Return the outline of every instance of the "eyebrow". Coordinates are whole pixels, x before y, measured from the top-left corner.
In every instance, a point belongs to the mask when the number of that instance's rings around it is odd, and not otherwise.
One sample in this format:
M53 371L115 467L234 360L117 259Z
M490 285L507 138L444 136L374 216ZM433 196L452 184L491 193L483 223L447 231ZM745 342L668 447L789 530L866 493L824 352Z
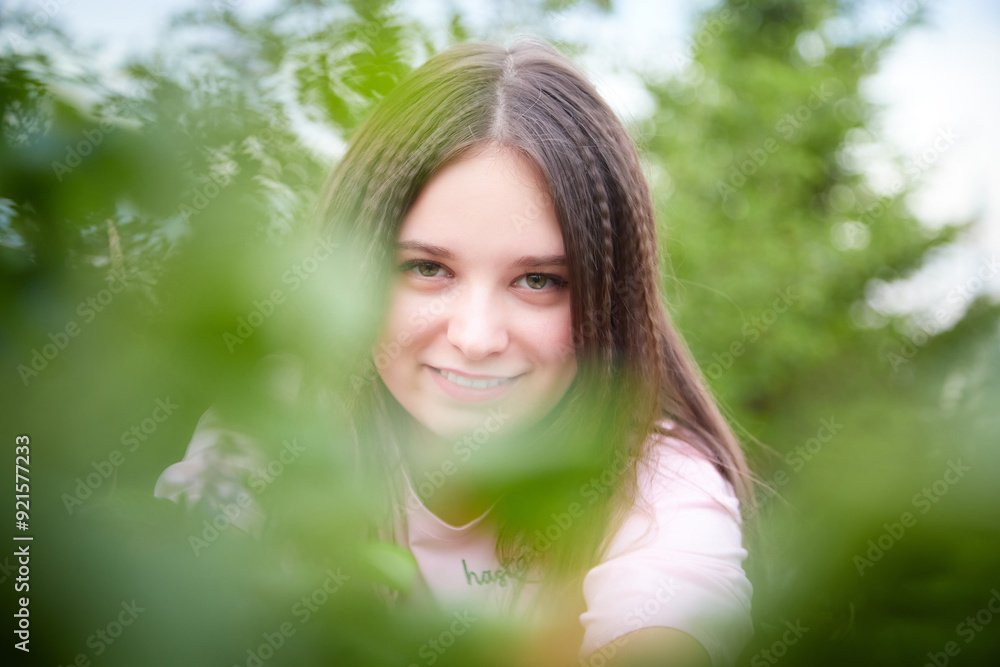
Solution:
M537 266L567 266L567 259L564 253L538 256L528 255L521 256L509 264L508 268L523 268ZM442 247L417 241L403 241L397 243L397 250L409 250L422 252L434 257L446 260L453 260L456 256L449 250Z

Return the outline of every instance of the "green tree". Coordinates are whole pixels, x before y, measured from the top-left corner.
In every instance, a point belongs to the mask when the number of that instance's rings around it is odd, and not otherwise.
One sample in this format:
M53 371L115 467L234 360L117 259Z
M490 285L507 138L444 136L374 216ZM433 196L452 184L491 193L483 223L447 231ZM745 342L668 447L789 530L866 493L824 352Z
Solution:
M866 301L872 284L904 277L921 267L934 250L953 242L967 224L928 232L904 205L916 171L899 162L901 180L888 196L878 196L865 179L862 151L880 143L877 109L861 95L859 85L876 70L889 48L921 14L914 12L874 33L837 34L829 29L851 23L861 5L823 0L801 1L723 2L702 14L690 43L690 59L676 78L649 77L658 108L645 141L666 251L677 279L668 281L672 310L709 382L747 432L748 448L765 485L761 487L763 548L754 555L760 574L754 603L758 635L743 657L753 665L781 659L788 664L916 664L955 639L955 626L991 594L982 577L992 557L986 542L996 539L995 421L986 405L997 398L996 305L980 300L950 331L924 330L915 318L877 316ZM811 630L792 646L784 641L785 621L800 621ZM962 652L983 657L997 650L997 643L980 640ZM774 450L775 457L750 442L755 435Z

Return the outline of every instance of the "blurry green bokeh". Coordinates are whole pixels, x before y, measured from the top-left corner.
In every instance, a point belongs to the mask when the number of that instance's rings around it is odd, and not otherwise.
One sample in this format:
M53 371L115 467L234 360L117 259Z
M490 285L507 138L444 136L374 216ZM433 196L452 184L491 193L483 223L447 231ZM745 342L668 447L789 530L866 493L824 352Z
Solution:
M359 517L377 502L349 473L345 448L319 401L276 395L261 359L288 352L335 389L351 390L345 370L364 354L377 313L361 276L344 275L337 253L318 245L307 222L336 153L375 102L404 74L441 47L430 26L388 2L288 3L253 21L218 3L178 18L173 30L210 30L215 41L188 50L162 48L151 61L131 64L118 91L53 24L37 25L30 15L4 14L0 60L0 349L4 439L27 432L32 446L32 654L15 664L70 664L81 653L95 664L430 664L422 651L453 619L387 605L372 593L371 581L404 589L413 572L405 554L364 539ZM1000 621L987 605L999 598L1000 342L997 305L976 301L950 331L928 335L907 320L874 316L865 298L872 281L902 278L959 235L959 226L928 233L902 204L911 182L892 199L878 198L845 155L860 143L878 140L874 109L858 89L908 22L883 35L857 35L810 62L796 47L798 38L859 9L846 1L724 2L701 15L681 74L665 77L653 63L641 74L657 104L653 117L631 128L649 172L660 225L669 307L715 393L742 435L759 479L761 511L752 518L755 637L739 664L976 664L997 664ZM304 454L258 496L282 522L258 541L232 528L211 532L212 518L151 497L159 472L182 457L198 419L214 405L273 444L300 441ZM483 621L434 661L454 665L525 664L532 650L520 627ZM523 27L541 35L567 3L521 3ZM94 635L131 606L134 622L113 645ZM478 37L456 13L446 42ZM326 601L314 611L301 601L314 595ZM588 44L562 44L567 53L587 52Z

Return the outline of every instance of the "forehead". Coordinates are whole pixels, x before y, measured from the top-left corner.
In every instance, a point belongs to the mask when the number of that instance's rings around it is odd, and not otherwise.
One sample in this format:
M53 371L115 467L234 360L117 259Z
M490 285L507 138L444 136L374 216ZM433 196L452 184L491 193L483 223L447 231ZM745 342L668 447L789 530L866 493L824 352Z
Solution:
M399 242L415 241L444 247L456 253L484 259L488 257L522 254L529 250L534 254L555 254L564 252L562 235L548 189L536 164L518 152L487 146L441 169L426 185L403 221L399 235Z

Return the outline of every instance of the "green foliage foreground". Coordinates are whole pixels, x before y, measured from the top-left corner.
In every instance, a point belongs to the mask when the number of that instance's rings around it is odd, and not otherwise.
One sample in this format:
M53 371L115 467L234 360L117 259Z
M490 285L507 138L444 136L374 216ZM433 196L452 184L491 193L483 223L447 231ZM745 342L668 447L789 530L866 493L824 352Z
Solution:
M323 9L294 2L259 20L243 20L220 3L178 19L177 35L192 27L212 32L212 41L131 65L120 89L86 69L87 57L56 30L25 15L6 14L0 69L0 345L3 430L12 478L15 435L28 433L31 443L31 655L16 664L456 664L547 664L517 626L467 622L460 637L449 636L456 619L392 605L372 593L372 582L404 590L413 572L405 555L377 542L347 539L374 499L354 479L317 403L267 393L260 360L275 352L291 352L343 392L365 378L343 377L342 369L366 352L364 343L376 316L361 276L342 275L335 250L308 236L305 223L337 151L375 100L434 49L430 29L386 3L352 2ZM853 155L876 138L875 111L857 92L905 22L882 34L804 50L824 24L856 11L848 2L726 2L701 17L683 73L668 79L645 73L657 112L633 130L648 163L672 277L667 282L671 310L717 395L742 429L761 481L758 543L753 557L756 633L742 664L993 664L1000 653L1000 578L996 571L1000 524L997 308L979 301L946 333L879 316L864 301L873 282L903 277L960 234L959 226L928 234L902 204L911 180L886 199L870 190ZM294 455L248 484L277 518L260 540L233 529L230 515L199 508L190 513L150 494L159 472L182 457L197 420L210 405L221 406ZM15 612L13 557L2 570L6 619ZM471 36L456 15L449 40Z

